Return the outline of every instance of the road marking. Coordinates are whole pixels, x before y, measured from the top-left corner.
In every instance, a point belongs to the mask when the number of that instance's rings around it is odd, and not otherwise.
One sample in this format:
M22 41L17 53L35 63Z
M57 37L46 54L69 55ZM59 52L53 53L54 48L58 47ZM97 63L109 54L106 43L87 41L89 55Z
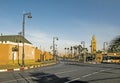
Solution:
M73 70L64 72L53 73L57 75L60 74L71 72L78 71L78 68L77 70ZM7 81L1 82L0 83L6 83L15 82L17 80L11 80ZM28 80L32 78L36 79L33 77L26 77L27 81ZM46 77L51 75L42 75L39 77ZM19 80L25 80L22 78L18 78L20 79L16 79ZM77 80L76 78L75 80Z
M96 74L101 72L111 70L109 69L104 69L106 70L101 70L97 72L95 72L82 76L83 78ZM53 73L57 75L60 74L71 72L78 71L78 69L74 70L68 71ZM64 83L69 83L73 81L78 80L81 78L79 77L77 78L76 78L66 82ZM15 82L16 80L15 78L15 80L12 80L1 82L0 83L6 83ZM32 78L35 79L35 77L25 77L27 78L24 78L28 80ZM49 76L51 75L42 75L39 77L44 77ZM22 78L18 78L20 79L17 79L18 80L25 80Z
M93 74L96 74L100 72L98 72L93 72Z
M101 72L93 72L93 73L82 76L82 77L86 77L96 74Z
M68 71L66 71L55 73L53 74L61 74L71 72L78 71L78 69L74 70Z
M111 70L109 69L104 69L106 70L101 70L97 72L95 72L82 76L84 78L89 76L94 75L101 72ZM66 82L64 83L69 83L73 81L81 79L81 77L77 77L79 78L76 78Z
M106 69L104 70L100 70L101 72L110 70L111 69Z
M87 77L92 75L94 74L89 74L82 76L83 77Z

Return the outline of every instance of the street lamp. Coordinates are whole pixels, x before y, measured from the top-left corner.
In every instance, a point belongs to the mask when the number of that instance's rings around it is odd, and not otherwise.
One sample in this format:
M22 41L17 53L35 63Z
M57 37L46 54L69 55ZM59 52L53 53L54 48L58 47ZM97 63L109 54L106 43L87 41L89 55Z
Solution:
M28 16L28 18L32 18L30 11L29 13L25 13L24 12L23 17L22 30L23 40L22 44L23 42L23 47L22 54L23 52L22 57L22 66L24 66L24 55L25 57L24 50L24 41L25 31L24 27L25 29L25 16Z
M83 44L83 48L85 48L85 41L82 41L81 44Z
M83 50L84 60L84 64L86 61L86 56L85 52L86 54L85 45L85 41L82 41L81 44L83 44Z
M22 33L23 32L19 32L18 35L18 41L17 39L18 45L18 63L20 66L19 59L19 51L20 53L19 48L19 43L21 43L21 41L20 37Z
M108 42L104 42L103 45L104 54L107 54L105 53L106 51L106 47L108 44Z
M55 61L56 52L55 51L55 40L58 40L58 37L53 37L53 56Z

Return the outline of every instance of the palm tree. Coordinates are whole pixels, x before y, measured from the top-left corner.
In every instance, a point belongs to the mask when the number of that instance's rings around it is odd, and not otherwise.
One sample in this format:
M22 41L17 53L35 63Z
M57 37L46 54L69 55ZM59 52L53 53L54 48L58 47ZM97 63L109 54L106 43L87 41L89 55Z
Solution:
M74 50L74 58L76 56L77 52L77 46L73 46Z
M72 59L72 54L73 48L71 45L70 49L71 53L71 57Z
M66 48L64 48L65 50L65 57L66 55Z
M69 48L67 48L67 54L69 57Z
M82 51L82 46L80 45L77 46L78 50L78 54L80 55Z
M78 50L78 59L80 60L82 50L82 46L80 45L77 46Z

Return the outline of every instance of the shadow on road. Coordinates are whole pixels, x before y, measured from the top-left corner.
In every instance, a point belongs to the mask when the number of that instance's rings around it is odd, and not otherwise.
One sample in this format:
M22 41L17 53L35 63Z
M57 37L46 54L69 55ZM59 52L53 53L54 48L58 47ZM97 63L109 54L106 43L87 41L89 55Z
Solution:
M81 81L78 80L70 82L71 83L89 83L85 81Z
M32 73L29 75L33 77L32 80L33 82L42 83L64 83L71 80L68 79L70 78L68 77L61 78L53 74L41 72L36 72L38 73ZM87 82L76 80L77 81L68 82L71 83L89 83Z

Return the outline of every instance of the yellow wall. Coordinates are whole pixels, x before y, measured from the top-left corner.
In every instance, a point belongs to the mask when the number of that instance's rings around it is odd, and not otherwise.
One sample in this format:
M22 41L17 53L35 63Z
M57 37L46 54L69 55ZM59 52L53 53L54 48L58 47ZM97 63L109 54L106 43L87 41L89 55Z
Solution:
M42 51L39 49L35 48L35 54L34 58L35 56L35 61L41 61L41 59Z
M49 52L45 52L43 53L44 57L44 61L47 61L53 59L53 57Z
M0 64L7 64L9 61L10 50L9 52L10 49L10 45L6 44L0 44Z
M25 46L25 52L24 50L25 54L25 59L34 59L35 49L34 47L30 46Z
M23 50L22 52L23 46L22 48L22 43L20 44L15 43L17 44L11 44L3 43L5 44L1 43L0 46L0 64L12 64L10 63L14 64L18 64L19 61L19 64L22 64L22 58ZM24 60L25 64L28 63L37 61L41 61L42 53L42 51L36 48L31 45L25 45L24 48L24 57L25 55ZM44 52L43 55L44 55L43 59L44 61L53 59L53 56L48 52ZM16 47L20 50L14 51L12 50L13 47Z
M2 44L1 42L0 47L0 64L5 64L14 63L18 63L18 56L19 58L19 62L22 63L22 56L23 52L22 51L22 46L19 45L18 47L18 44L14 45L15 44ZM34 55L35 51L34 53L35 49L33 46L25 45L24 50L25 58L24 56L25 63L29 61L29 60L34 61L35 57L34 58L35 53ZM20 49L17 51L13 51L12 48L16 46L16 47Z
M24 48L24 61L25 63L34 62L34 52L35 50L33 46L25 45ZM20 49L18 51L14 51L10 50L11 55L9 59L12 60L13 63L13 52L14 54L14 62L17 63L18 63L18 56L19 58L20 65L22 62L22 57L23 51L23 47L19 45L20 46L16 45L10 45L10 49L11 49L16 46Z

